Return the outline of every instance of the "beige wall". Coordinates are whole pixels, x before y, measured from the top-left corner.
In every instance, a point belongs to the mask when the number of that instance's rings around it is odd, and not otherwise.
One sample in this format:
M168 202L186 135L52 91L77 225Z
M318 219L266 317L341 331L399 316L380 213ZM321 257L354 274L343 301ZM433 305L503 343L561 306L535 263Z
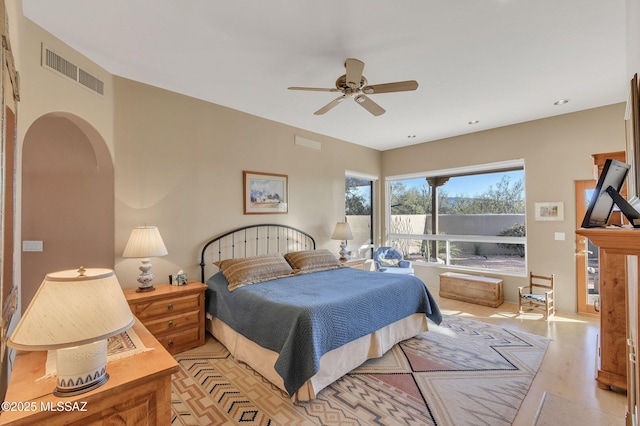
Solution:
M116 272L124 288L135 287L139 260L120 258L132 227L146 224L158 226L169 253L166 257L151 259L157 282L166 282L168 275L182 269L191 277L199 279L199 251L207 239L232 228L260 222L283 223L304 229L315 237L319 246L336 251L337 243L329 239L336 222L344 217L344 178L346 169L379 176L381 152L316 134L298 130L292 127L121 78L115 78L115 91L116 237ZM289 213L285 215L243 215L243 170L289 175ZM296 134L322 143L322 151L294 146L294 138Z
M383 152L383 176L391 176L452 168L513 159L525 159L527 210L527 249L529 270L542 274L555 273L557 281L557 309L566 312L576 312L575 249L575 181L592 179L593 171L591 154L625 150L624 103L530 122ZM534 202L560 201L564 203L565 220L558 222L540 222L534 220ZM430 287L437 288L439 284L439 274L447 270L441 267L417 266L416 272ZM503 278L505 287L505 300L517 302L517 286L525 284L525 278L486 274ZM564 233L567 238L563 241L554 240L556 232Z

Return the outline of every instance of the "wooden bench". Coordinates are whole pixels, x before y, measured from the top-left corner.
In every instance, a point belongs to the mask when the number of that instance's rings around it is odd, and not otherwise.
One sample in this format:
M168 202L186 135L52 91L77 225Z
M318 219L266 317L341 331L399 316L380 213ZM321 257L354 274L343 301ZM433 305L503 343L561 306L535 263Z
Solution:
M504 302L503 285L503 281L499 279L487 277L448 272L440 275L440 297L452 299L492 307L498 307Z

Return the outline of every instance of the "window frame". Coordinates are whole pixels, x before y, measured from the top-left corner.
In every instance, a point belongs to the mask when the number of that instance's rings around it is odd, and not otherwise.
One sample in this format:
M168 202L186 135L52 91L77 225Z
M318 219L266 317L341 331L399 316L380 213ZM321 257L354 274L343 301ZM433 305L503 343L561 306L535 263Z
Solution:
M386 244L390 244L392 240L404 239L408 240L441 241L446 243L445 264L427 261L423 262L416 262L417 264L430 267L438 267L457 270L467 271L496 273L504 275L526 276L528 260L527 245L527 237L466 235L436 234L405 234L391 233L391 184L398 181L422 178L447 177L456 177L487 173L496 173L517 170L525 170L525 164L523 159L510 160L462 167L437 170L426 172L389 176L385 177L385 226ZM524 258L525 268L521 273L499 269L477 268L450 264L450 244L454 242L491 243L516 244L522 244L524 248ZM526 192L523 200L526 206ZM525 212L525 227L527 222L526 211ZM526 171L525 173L525 187L526 185Z
M378 200L377 193L378 193L379 177L374 175L367 174L350 170L345 170L345 191L346 189L346 178L352 178L371 181L371 215L370 213L371 229L370 235L371 241L369 245L348 246L347 251L357 251L360 253L367 248L369 256L365 258L373 258L373 252L375 248L376 235L378 234L376 225L378 212L377 211ZM346 209L346 197L345 200L345 204L343 209L345 220L347 220Z

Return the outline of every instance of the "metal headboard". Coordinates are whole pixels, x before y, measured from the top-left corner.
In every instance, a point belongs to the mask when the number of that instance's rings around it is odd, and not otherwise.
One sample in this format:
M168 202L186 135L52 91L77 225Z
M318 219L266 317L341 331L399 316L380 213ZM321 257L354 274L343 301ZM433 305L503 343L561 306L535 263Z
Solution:
M287 225L273 224L258 224L238 228L219 235L208 241L202 249L200 265L201 271L201 282L205 282L206 276L205 269L206 265L211 265L217 261L232 258L241 258L271 253L285 253L295 251L316 249L316 244L314 238L306 232Z

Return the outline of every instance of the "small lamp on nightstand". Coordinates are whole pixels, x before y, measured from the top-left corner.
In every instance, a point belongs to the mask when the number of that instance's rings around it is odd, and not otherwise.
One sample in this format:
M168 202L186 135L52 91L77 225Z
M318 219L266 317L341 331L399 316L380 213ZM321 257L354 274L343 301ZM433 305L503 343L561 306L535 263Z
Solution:
M130 258L142 258L142 264L139 268L141 272L137 279L140 284L137 290L139 292L151 291L155 290L151 282L155 277L150 271L152 266L148 257L155 257L164 256L168 254L167 250L157 227L144 225L146 226L135 227L132 231L123 253L123 257Z
M338 222L332 234L331 239L336 240L341 240L340 249L340 259L348 259L349 255L346 249L347 245L346 241L353 239L353 235L349 225L347 222Z
M8 341L8 346L21 350L31 351L56 350L56 364L57 386L53 393L57 396L71 396L85 393L106 383L109 377L106 371L107 355L107 338L118 334L130 328L134 323L134 318L113 270L107 269L85 269L81 267L78 271L70 270L47 274L45 278Z

